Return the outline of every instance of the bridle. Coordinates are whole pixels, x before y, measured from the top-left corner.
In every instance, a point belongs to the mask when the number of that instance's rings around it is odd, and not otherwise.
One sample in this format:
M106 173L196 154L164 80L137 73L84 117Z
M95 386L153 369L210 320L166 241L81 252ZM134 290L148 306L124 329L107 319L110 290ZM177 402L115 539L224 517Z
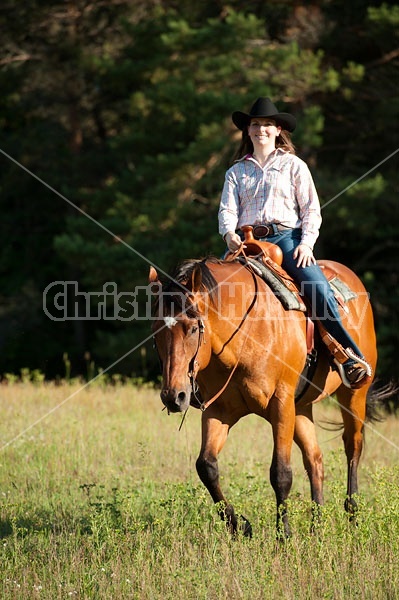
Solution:
M200 350L202 344L206 343L204 334L205 332L205 325L202 319L198 319L197 322L199 334L198 335L198 341L196 351L194 355L189 364L189 368L188 375L190 382L192 393L194 397L201 409L203 404L197 395L199 387L196 381L196 379L200 366L197 357Z
M238 366L248 338L250 333L251 327L249 327L240 351L234 366L229 375L225 383L220 390L205 402L203 402L198 398L197 394L199 387L196 381L196 379L200 366L197 357L202 343L205 343L205 336L204 338L205 326L203 320L198 318L198 324L199 332L197 349L189 364L189 370L188 375L189 377L193 395L198 404L200 410L204 412L225 390L230 382ZM258 284L256 276L249 263L246 264L253 278L255 286L255 290L254 297L245 313L239 326L230 339L238 332L254 307L258 297Z
M188 375L193 395L197 402L200 407L202 407L202 403L197 394L199 387L196 381L196 379L200 366L199 362L197 357L201 347L205 343L205 326L204 321L200 318L197 319L198 333L198 340L196 350L192 358L189 363L188 371ZM156 341L156 337L157 336L153 335L153 346L156 351L160 365L162 371L162 363Z
M201 411L205 411L225 390L230 382L238 366L248 338L250 333L251 327L249 327L236 362L225 383L220 390L205 402L202 402L198 395L199 387L196 380L200 367L198 356L202 345L206 343L205 336L205 322L200 318L197 319L198 333L198 340L196 350L192 358L189 363L188 370L188 375L190 382L192 394L198 405ZM247 263L247 267L253 278L255 286L255 291L254 296L239 325L236 330L230 338L229 342L240 329L254 307L258 297L258 284L255 272L252 270L251 265ZM156 343L155 336L153 336L154 345L159 358L159 354ZM184 416L180 427L182 426L184 420Z

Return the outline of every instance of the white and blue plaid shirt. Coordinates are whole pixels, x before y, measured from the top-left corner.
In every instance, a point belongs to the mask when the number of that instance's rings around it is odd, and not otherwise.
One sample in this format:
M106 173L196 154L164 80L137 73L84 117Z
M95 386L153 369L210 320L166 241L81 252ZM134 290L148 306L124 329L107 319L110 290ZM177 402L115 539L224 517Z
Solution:
M320 205L316 189L309 169L305 162L295 155L278 148L270 154L263 169L252 155L247 155L235 163L226 173L219 210L219 232L223 237L228 231L232 232L245 225L277 223L293 228L302 228L301 242L313 249L321 223Z

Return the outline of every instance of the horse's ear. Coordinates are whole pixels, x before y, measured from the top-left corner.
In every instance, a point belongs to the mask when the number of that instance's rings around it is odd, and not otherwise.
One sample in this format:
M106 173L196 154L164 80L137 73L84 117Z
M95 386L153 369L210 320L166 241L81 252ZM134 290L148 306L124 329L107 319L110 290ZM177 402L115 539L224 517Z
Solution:
M161 294L162 290L162 285L157 272L155 268L151 265L149 272L149 286L151 293L155 296Z
M200 288L202 281L202 273L201 269L199 265L196 265L192 273L191 282L191 287L192 293L196 293Z
M150 266L149 275L149 283L152 283L159 282L159 279L158 274L156 270L153 266Z

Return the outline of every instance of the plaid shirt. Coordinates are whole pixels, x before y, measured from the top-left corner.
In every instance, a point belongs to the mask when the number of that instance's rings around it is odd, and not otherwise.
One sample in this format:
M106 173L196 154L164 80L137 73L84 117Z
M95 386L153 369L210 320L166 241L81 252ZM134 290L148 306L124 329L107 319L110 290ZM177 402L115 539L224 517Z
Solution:
M302 242L312 248L319 234L321 216L319 200L311 174L305 162L295 155L279 148L270 154L263 169L251 155L247 155L235 163L226 173L219 210L219 232L223 237L228 231L232 232L244 225L278 223L293 228L302 228Z

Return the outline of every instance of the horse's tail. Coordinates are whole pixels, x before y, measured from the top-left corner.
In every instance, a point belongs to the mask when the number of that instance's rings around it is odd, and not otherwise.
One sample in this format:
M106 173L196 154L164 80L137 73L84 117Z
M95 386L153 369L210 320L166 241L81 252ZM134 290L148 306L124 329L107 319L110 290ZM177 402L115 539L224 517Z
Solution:
M399 406L399 385L393 381L384 384L377 380L375 380L367 392L366 401L366 412L365 423L374 423L383 422L386 418L386 414L391 414L395 412L395 405ZM344 423L333 420L324 420L320 425L322 429L330 431L340 431L344 429Z
M399 385L392 380L384 384L377 380L372 384L367 393L366 402L366 422L381 422L386 418L382 415L382 411L388 414L394 413L396 405L399 405Z

